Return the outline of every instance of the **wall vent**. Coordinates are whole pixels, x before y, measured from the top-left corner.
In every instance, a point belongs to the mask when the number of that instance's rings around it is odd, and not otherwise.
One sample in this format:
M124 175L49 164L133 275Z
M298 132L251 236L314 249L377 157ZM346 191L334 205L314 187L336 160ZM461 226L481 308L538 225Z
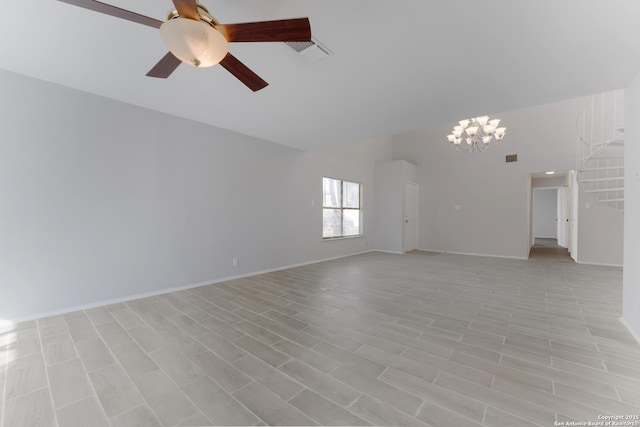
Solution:
M333 55L331 51L320 43L315 39L312 39L312 41L298 42L285 42L289 47L311 62L317 62L327 57Z
M506 161L507 163L512 162L517 162L517 154L512 154L510 155L506 155Z

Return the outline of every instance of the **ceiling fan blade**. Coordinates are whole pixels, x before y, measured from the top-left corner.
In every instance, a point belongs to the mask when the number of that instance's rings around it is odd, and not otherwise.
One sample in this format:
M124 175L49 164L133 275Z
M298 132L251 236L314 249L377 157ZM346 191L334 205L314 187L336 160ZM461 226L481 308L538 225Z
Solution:
M291 19L245 23L227 24L221 24L215 25L215 28L223 34L229 42L278 42L301 41L311 41L311 30L308 18Z
M197 8L197 4L196 0L172 0L180 17L196 20L200 20L200 15Z
M166 78L170 76L181 63L181 61L177 58L169 51L145 76L160 78Z
M149 26L156 28L159 28L163 22L159 20L142 15L114 6L94 0L58 0L62 2L112 16Z
M223 67L237 78L244 84L254 92L264 88L269 84L261 78L230 53L227 54L219 64Z

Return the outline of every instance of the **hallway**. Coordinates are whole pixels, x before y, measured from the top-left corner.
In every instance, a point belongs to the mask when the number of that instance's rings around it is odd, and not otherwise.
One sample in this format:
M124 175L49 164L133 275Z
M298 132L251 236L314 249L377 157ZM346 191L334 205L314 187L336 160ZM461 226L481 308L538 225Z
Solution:
M574 260L570 257L568 249L558 245L557 243L557 239L553 238L535 238L535 242L530 251L529 255L529 259L551 259L558 261L574 262Z

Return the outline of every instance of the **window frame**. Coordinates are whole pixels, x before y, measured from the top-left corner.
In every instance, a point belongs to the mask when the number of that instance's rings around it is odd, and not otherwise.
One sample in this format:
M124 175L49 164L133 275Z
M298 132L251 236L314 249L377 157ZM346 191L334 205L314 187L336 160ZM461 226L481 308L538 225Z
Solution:
M323 187L322 192L322 210L323 214L322 233L322 240L324 241L344 239L359 238L363 237L364 233L363 214L363 183L340 178L336 178L328 176L322 176L322 183ZM340 210L341 235L324 237L324 213L325 209L332 210ZM340 207L329 206L325 206L324 179L328 179L340 182ZM349 211L358 211L359 221L359 233L351 235L344 235L344 210ZM344 182L351 184L358 184L358 208L349 207L345 207L344 192Z

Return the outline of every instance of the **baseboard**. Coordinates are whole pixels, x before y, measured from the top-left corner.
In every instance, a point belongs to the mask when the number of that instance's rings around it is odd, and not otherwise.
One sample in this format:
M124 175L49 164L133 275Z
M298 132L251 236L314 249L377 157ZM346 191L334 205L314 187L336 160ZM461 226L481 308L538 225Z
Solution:
M393 251L377 249L374 249L371 251L376 252L386 253L393 254L397 254L402 255L405 253L403 252Z
M416 249L419 251L432 252L442 252L442 251L434 249L429 249L421 248Z
M433 252L437 252L449 254L460 255L472 256L485 257L496 258L509 259L526 260L529 258L523 257L509 256L490 254L474 253L462 252L450 251L434 250L430 250Z
M631 334L640 345L640 334L633 329L626 321L622 316L620 319L619 319L622 324Z
M52 311L39 313L19 318L0 321L0 327L4 324L10 324L34 320L68 313L82 310L86 310L98 307L141 299L165 294L209 285L268 273L314 264L355 256L375 251L376 250L368 250L359 252L311 261L299 263L251 272L209 280L197 283L174 287L142 293L130 295L124 297L105 300L90 303Z
M612 267L621 268L624 266L621 264L616 264L600 263L588 262L580 261L576 261L577 264L588 265L597 266L608 267Z

